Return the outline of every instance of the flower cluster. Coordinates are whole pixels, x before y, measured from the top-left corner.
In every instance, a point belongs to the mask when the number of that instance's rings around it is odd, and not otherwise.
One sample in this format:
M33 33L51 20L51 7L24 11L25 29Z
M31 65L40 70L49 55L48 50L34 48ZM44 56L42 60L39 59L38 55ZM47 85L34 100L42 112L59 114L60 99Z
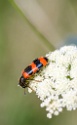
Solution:
M38 75L36 74L33 81L31 81L29 85L36 93L36 94L41 101L42 101L41 106L42 107L46 107L47 115L48 118L52 118L52 114L57 115L61 112L62 112L63 108L67 108L65 109L72 111L70 110L75 110L77 107L77 47L75 46L65 46L60 49L53 52L48 53L46 56L47 57L49 61L47 66L42 69L38 74ZM30 88L29 87L28 92L31 92Z

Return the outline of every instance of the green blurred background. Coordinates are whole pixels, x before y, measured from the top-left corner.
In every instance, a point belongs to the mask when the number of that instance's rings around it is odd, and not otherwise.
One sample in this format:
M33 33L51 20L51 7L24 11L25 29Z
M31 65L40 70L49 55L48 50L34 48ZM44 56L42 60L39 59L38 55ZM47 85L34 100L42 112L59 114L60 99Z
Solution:
M35 93L29 94L24 95L24 90L21 88L17 86L19 77L20 77L22 69L24 69L32 60L53 50L59 47L68 43L63 42L66 38L77 34L77 1L75 0L13 0L15 1L9 0L0 0L0 125L77 125L77 111L73 111L69 112L65 110L58 116L53 116L53 118L49 120L46 116L46 112L44 108L40 108L40 102ZM24 7L25 5L25 9L23 9Z

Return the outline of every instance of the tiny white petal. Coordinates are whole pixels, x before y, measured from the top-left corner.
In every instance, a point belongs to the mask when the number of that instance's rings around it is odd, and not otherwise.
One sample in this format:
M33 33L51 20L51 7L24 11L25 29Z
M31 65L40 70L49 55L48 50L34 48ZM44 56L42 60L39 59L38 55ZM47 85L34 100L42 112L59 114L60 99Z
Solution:
M52 118L52 116L49 112L47 115L48 118Z
M59 113L60 112L56 111L55 110L54 115L58 115Z
M33 91L29 88L28 87L28 92L31 93Z

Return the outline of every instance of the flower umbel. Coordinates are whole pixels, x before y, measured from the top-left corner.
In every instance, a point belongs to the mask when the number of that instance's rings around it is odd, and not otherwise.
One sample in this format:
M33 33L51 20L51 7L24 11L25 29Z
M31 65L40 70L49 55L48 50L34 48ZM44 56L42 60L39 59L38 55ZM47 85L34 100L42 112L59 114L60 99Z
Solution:
M75 46L65 46L60 49L53 52L48 53L46 56L47 57L49 61L48 65L41 70L38 74L36 74L33 81L31 81L29 85L36 93L36 94L41 101L42 101L41 106L42 107L46 107L47 115L48 118L52 118L52 114L57 115L61 112L62 112L63 108L67 108L65 109L72 111L70 110L75 110L77 107L77 47ZM30 88L29 87L28 91L31 92ZM40 82L35 82L34 80L36 80Z

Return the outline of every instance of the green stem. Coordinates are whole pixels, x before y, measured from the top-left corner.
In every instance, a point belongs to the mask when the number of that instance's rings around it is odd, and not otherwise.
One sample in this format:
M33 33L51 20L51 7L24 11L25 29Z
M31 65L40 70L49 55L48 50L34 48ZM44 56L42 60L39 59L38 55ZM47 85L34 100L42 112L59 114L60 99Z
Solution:
M18 12L23 16L26 21L30 26L35 33L40 37L38 38L41 38L44 44L44 46L45 44L47 48L51 51L55 49L55 48L48 40L45 36L41 33L40 32L29 20L24 14L22 11L13 0L9 0L9 1Z

